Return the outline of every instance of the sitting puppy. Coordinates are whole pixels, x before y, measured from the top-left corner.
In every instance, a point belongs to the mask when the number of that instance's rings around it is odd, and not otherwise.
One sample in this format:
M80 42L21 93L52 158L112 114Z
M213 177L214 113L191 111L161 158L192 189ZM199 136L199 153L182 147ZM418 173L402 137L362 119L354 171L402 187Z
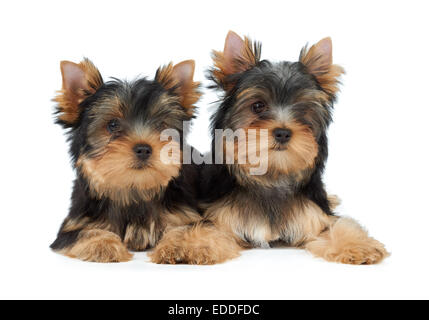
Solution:
M304 248L316 256L332 261L350 264L373 264L379 262L388 255L382 243L368 236L367 232L353 219L336 217L332 211L337 199L328 197L322 181L322 177L328 153L327 129L332 120L331 114L338 90L339 78L344 71L341 67L332 63L332 44L330 38L326 38L309 48L303 48L298 62L284 62L274 63L260 59L260 45L231 32L227 35L224 52L213 52L214 67L209 74L216 87L224 91L224 96L217 111L212 118L213 140L212 151L224 150L223 163L203 166L201 170L200 197L205 209L204 221L172 230L165 236L151 256L154 262L165 263L215 264L236 257L243 248L256 247L266 248L279 244ZM218 129L231 130L239 139L234 139L232 153L225 148L224 139L215 139ZM259 166L249 159L251 152L254 157L259 155ZM244 151L244 161L240 161L239 153ZM239 145L240 141L248 142L243 147ZM254 171L260 167L266 169L261 172ZM234 161L227 163L228 157ZM244 139L240 139L240 131Z
M131 260L132 255L128 250L139 251L154 247L167 228L191 223L201 219L195 210L196 206L193 187L196 182L197 174L191 165L181 165L181 144L183 140L183 122L193 118L194 104L199 98L198 83L193 82L194 62L190 60L158 69L154 80L142 79L131 82L116 80L104 82L98 70L88 59L77 64L66 61L61 62L62 89L54 99L57 103L56 122L69 130L70 151L77 176L74 185L71 208L59 231L57 238L51 245L52 249L67 256L93 262L119 262ZM179 139L168 141L162 137L162 131L167 128L178 131Z

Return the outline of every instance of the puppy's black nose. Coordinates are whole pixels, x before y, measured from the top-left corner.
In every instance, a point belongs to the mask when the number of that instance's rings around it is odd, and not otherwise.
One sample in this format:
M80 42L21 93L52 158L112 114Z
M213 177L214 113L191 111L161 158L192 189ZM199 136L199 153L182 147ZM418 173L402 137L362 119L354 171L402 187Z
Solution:
M135 153L138 159L142 160L146 160L150 157L152 153L152 147L146 144L138 144L134 146L133 150Z
M292 134L291 130L284 128L276 128L273 132L274 137L277 142L283 144L288 143L291 138Z

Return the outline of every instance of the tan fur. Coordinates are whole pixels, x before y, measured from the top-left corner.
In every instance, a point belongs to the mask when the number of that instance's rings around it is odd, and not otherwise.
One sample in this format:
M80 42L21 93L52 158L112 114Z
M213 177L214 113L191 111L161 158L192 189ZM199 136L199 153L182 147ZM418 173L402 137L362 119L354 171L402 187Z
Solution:
M336 195L328 195L329 206L331 210L333 210L337 208L341 203L341 199Z
M93 195L99 197L106 196L124 205L128 205L137 199L141 198L149 200L156 196L162 188L166 187L171 179L178 176L180 168L180 149L177 143L177 152L171 154L179 158L173 160L174 163L162 163L160 154L163 146L169 143L175 144L172 142L161 142L159 134L151 132L147 132L143 130L142 134L137 137L131 136L123 136L111 142L106 147L103 152L95 157L91 158L84 156L78 159L77 164L89 182ZM148 164L143 168L135 168L135 156L132 149L137 143L144 143L148 144L152 147L153 152Z
M259 167L262 163L267 167L271 175L249 175L247 179L257 180L266 185L270 185L271 182L275 182L280 174L294 174L298 176L302 171L313 167L318 151L318 145L310 129L307 127L294 121L288 121L281 123L274 121L261 121L258 123L254 123L250 126L244 129L245 135L242 139L234 139L234 149L228 149L224 142L224 151L227 157L233 157L234 161L240 167L239 170L244 170L247 174L253 168ZM286 148L280 149L277 145L273 136L273 131L279 127L289 128L292 132L292 137ZM252 154L260 156L262 151L267 154L267 158L261 157L260 162L256 164L251 163L246 156L246 163L238 163L240 153L246 155ZM268 140L267 144L261 144L261 130L267 130L267 136ZM248 134L250 129L256 134ZM233 150L234 154L230 154ZM262 148L269 148L267 150Z
M173 63L170 62L168 65L163 66L158 69L155 78L155 80L162 84L166 89L170 89L178 85L178 84L177 80L172 77L173 73Z
M225 143L223 145L225 156L233 160L237 163L241 160L240 155L244 155L246 163L239 163L240 169L248 173L253 168L264 167L268 168L269 174L265 176L263 175L254 175L248 178L260 181L265 185L271 185L281 175L295 174L298 177L302 171L312 168L318 152L318 146L311 129L307 126L297 122L291 116L286 113L280 115L278 120L260 120L258 116L251 111L251 105L257 101L265 101L267 108L270 108L270 99L264 91L258 88L249 88L239 93L234 108L236 112L241 114L241 119L240 126L244 133L241 138L234 140L234 149L227 147ZM277 144L274 138L273 133L276 128L286 128L292 131L292 135L291 139L286 147ZM303 90L295 102L304 102L311 98L316 99L311 101L317 101L325 99L326 94L320 91ZM249 155L254 155L258 156L268 154L266 158L261 158L259 163L255 164L249 161ZM267 142L261 144L262 133L266 134Z
M133 251L142 251L155 246L162 236L164 232L173 228L186 225L200 221L201 217L198 213L185 207L178 208L173 212L160 208L158 213L161 219L158 222L154 221L148 226L133 224L127 225L123 242L123 246ZM61 251L63 254L84 260L102 262L116 262L114 261L96 261L103 258L98 257L102 254L109 254L105 252L91 251L93 247L97 250L96 246L101 246L100 235L104 240L106 235L109 235L109 242L113 238L120 241L119 237L113 237L112 234L117 235L121 230L112 226L108 221L98 220L92 221L86 217L82 219L66 219L62 228L62 232L68 232L80 230L80 235L78 241L72 246ZM122 247L118 244L117 248Z
M302 63L307 66L309 72L314 75L322 88L328 93L333 95L337 93L339 89L338 85L339 83L339 77L344 73L344 69L338 65L332 64L332 43L330 38L326 38L309 48L305 47L302 49L299 60Z
M58 111L60 112L59 119L69 124L72 124L76 122L80 114L79 105L87 96L93 94L103 83L101 75L99 71L89 59L86 58L78 64L67 61L61 61L61 68L63 84L61 89L53 100L58 103ZM67 83L66 73L64 71L66 67L71 65L80 69L83 76L81 80L80 88L70 88Z
M287 146L285 151L270 150L269 159L270 166L274 166L274 171L286 174L292 173L296 173L302 170L314 167L314 162L318 152L318 145L310 129L303 125L293 121L289 121L280 126L290 129L292 132L292 137ZM271 131L270 137L274 144L274 138L273 140Z
M330 99L329 95L325 92L321 90L309 89L302 89L291 102L291 104L296 103L302 103L309 102L313 104L315 103L319 103L321 107L321 108L325 109L328 114L328 110L324 107L323 108L323 104L329 103Z
M166 230L170 229L175 227L182 226L197 222L201 220L201 216L196 212L185 207L181 208L177 208L174 212L166 212L162 216L162 222L165 227Z
M159 235L155 231L155 222L152 222L148 230L142 226L134 224L130 224L127 226L125 235L124 239L124 243L128 249L135 251L142 251L146 249L154 246L159 239Z
M252 208L247 208L248 214L246 215L242 214L242 210L239 206L222 201L219 201L208 208L205 214L205 218L213 222L216 227L227 232L235 235L239 239L243 240L246 238L251 239L254 244L259 245L264 245L276 238L271 229L267 217L257 212L252 213Z
M314 239L329 226L331 220L326 214L321 215L321 210L313 203L309 203L304 207L296 210L291 218L286 220L283 226L275 229L271 228L267 217L259 212L246 215L242 214L242 208L219 201L215 206L210 206L205 215L206 219L210 220L213 224L199 223L192 227L185 227L173 228L164 236L151 255L152 261L158 263L174 263L209 264L220 263L238 256L240 251L250 246L244 239L249 239L254 246L268 247L268 243L276 241L287 241L289 245L298 246L310 239Z
M314 240L308 242L305 246L306 249L316 256L324 259L330 261L348 264L374 264L380 262L389 255L383 244L368 235L367 231L362 228L357 222L349 218L340 218L326 231Z
M376 240L368 236L367 232L357 223L351 219L327 215L312 201L297 203L284 216L282 223L280 219L279 225L271 226L267 216L257 208L252 208L250 202L247 208L240 207L232 202L225 199L208 207L204 218L213 224L197 224L194 228L186 227L176 228L167 233L151 256L153 261L159 263L176 263L209 264L218 263L234 257L243 249L249 246L266 247L270 244L281 242L287 245L306 249L316 256L321 257L329 261L354 264L371 264L381 262L388 254L383 245ZM331 206L336 206L338 197L330 196Z
M125 262L131 260L133 256L127 249L121 241L121 239L115 234L111 232L99 229L94 229L90 230L81 231L78 241L70 247L59 251L63 254L73 258L77 258L85 261L105 263L110 262Z
M236 33L229 31L225 41L224 51L212 51L212 57L214 65L213 75L218 81L226 86L225 79L226 76L244 71L250 69L258 63L260 59L260 46L246 37L242 40ZM239 43L241 48L231 48L230 42L233 39Z
M195 108L194 104L198 101L201 96L201 94L198 90L200 83L192 81L192 76L185 79L181 79L181 77L177 74L179 69L185 64L189 64L192 71L191 73L193 76L195 68L195 64L193 60L187 60L173 66L173 64L171 63L163 67L159 68L155 76L155 80L162 84L166 89L170 89L174 88L181 98L180 102L183 107L187 110L188 114L192 115Z
M265 207L246 192L233 192L211 205L202 205L206 210L204 216L205 222L192 227L183 227L172 229L164 238L151 256L153 261L160 263L185 263L208 264L217 263L238 255L239 251L247 246L268 247L273 243L282 242L290 246L305 248L314 254L330 261L359 264L380 262L387 254L382 244L372 238L353 220L328 215L315 203L307 199L299 198L293 200L285 199L284 204L272 209L276 214L270 217ZM256 181L266 186L281 180L278 175L289 175L299 181L313 167L318 151L318 145L310 128L295 121L285 113L278 115L281 120L271 121L262 121L249 111L252 102L263 101L269 107L269 99L263 91L257 88L250 88L238 94L234 109L242 115L240 127L244 129L244 137L246 141L244 154L241 149L243 141L235 140L233 150L224 150L225 156L236 161L227 167L233 171L238 183L249 186ZM343 72L342 68L332 64L332 45L330 39L324 39L308 50L304 48L299 59L316 78L324 91L316 90L302 90L294 103L307 101L323 109L316 112L328 112L324 106L338 90L339 77ZM226 38L224 52L213 52L214 67L213 75L218 83L228 90L227 75L245 71L255 65L260 57L255 47L252 47L247 39L244 41L231 31ZM257 131L253 141L249 141L249 132L253 129L268 129L268 173L263 176L250 176L248 171L252 163L237 164L240 154L248 155L249 151L262 152L259 142L261 136ZM287 146L277 145L272 133L277 128L289 128L293 133ZM329 204L332 210L340 203L337 196L328 196ZM220 257L219 248L223 249L225 256ZM291 186L278 184L286 190ZM229 247L223 240L230 241ZM233 156L227 152L234 152ZM219 239L219 243L214 238Z
M248 238L254 245L263 246L274 241L284 241L293 246L299 246L309 239L313 239L329 226L332 218L323 213L321 209L311 201L308 201L302 205L297 205L287 214L285 209L284 221L275 227L270 227L269 218L258 208L253 208L250 206L244 210L233 204L228 204L224 202L219 202L207 209L205 216L208 219L221 229L226 230L234 234L239 238L243 240Z
M100 229L117 233L120 230L115 230L115 228L107 221L98 220L92 221L89 218L85 217L80 219L76 219L66 218L63 226L61 230L64 232L68 232L75 231L81 229L91 230L92 229Z
M180 263L209 265L223 262L230 259L237 257L241 248L237 243L234 237L231 233L226 232L211 225L201 224L190 226L185 226L174 228L168 231L156 247L153 252L149 253L152 262L159 263L175 264Z
M289 219L287 219L282 233L283 233L282 238L287 241L288 244L295 247L300 247L305 243L316 238L320 233L327 229L335 218L327 215L312 201L307 201L303 204L295 207Z
M269 93L267 91L260 88L250 87L252 88L247 88L238 93L236 102L234 108L237 110L248 109L249 112L252 104L258 101L269 101L270 99ZM251 114L252 118L256 118L255 114Z

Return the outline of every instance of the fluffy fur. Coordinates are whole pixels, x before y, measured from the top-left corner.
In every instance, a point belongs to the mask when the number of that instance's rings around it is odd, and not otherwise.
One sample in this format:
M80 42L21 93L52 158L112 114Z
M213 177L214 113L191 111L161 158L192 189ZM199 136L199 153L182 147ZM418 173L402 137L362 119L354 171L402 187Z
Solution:
M220 89L224 94L218 109L212 118L213 138L215 129L243 129L246 135L252 129L268 131L267 162L267 172L262 175L250 175L251 163L202 165L201 172L199 200L205 211L204 217L207 223L174 231L165 237L152 255L153 262L162 263L189 263L193 264L218 263L236 257L243 248L254 247L267 248L280 243L284 245L305 248L316 256L331 261L354 264L369 264L381 262L388 254L383 245L368 235L359 224L350 219L336 217L332 210L338 203L336 197L328 197L322 179L324 169L328 154L327 130L332 120L331 116L343 68L332 63L332 43L329 37L308 48L302 49L299 61L274 63L266 60L260 60L260 45L231 32L227 36L223 52L213 52L214 67L208 76L214 81L214 87ZM283 143L278 134L279 129L285 134ZM213 152L218 142L213 139L212 148Z
M144 78L131 82L116 80L103 82L99 70L86 58L78 64L64 60L61 64L63 86L54 99L57 103L56 121L66 129L70 144L70 152L77 176L74 185L70 210L59 231L57 238L50 247L54 250L71 257L93 262L119 262L131 260L132 255L129 251L139 251L154 247L167 228L185 225L200 220L195 200L196 186L198 174L192 165L181 165L181 148L184 142L183 131L183 121L191 120L194 110L193 104L199 99L198 84L193 81L194 61L186 61L159 69L154 80ZM175 128L180 134L180 141L162 142L159 135L166 128ZM177 157L167 164L160 160L160 151L168 143L180 153L171 153Z

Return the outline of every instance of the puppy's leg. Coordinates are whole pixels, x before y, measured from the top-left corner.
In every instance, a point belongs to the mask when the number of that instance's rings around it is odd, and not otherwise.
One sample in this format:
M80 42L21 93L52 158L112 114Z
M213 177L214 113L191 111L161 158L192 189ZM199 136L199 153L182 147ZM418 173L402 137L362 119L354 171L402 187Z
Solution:
M362 228L355 220L348 218L337 218L327 230L323 232L315 239L306 243L304 247L314 255L325 259L329 261L338 262L348 264L375 264L380 262L389 255L383 244L368 235L367 231Z
M220 229L210 222L199 222L190 225L172 228L167 231L159 243L149 255L153 263L177 264L177 263L205 265L210 265L223 262L230 259L237 257L242 249L235 238L232 233Z
M121 241L119 236L112 232L100 229L94 229L84 230L86 229L80 231L74 240L69 244L60 249L55 248L55 243L61 243L67 237L67 233L60 233L56 241L53 245L53 249L60 253L70 257L92 262L123 262L131 260L133 256Z
M333 210L341 204L341 200L337 195L331 194L333 195L328 195L329 206L331 210Z
M368 234L354 219L331 216L324 213L322 209L313 202L308 200L308 201L294 210L287 223L284 235L286 240L290 245L307 249L310 252L317 257L321 257L329 261L351 264L373 264L382 261L388 254L382 243L368 236ZM330 198L330 203L332 206L333 202Z

